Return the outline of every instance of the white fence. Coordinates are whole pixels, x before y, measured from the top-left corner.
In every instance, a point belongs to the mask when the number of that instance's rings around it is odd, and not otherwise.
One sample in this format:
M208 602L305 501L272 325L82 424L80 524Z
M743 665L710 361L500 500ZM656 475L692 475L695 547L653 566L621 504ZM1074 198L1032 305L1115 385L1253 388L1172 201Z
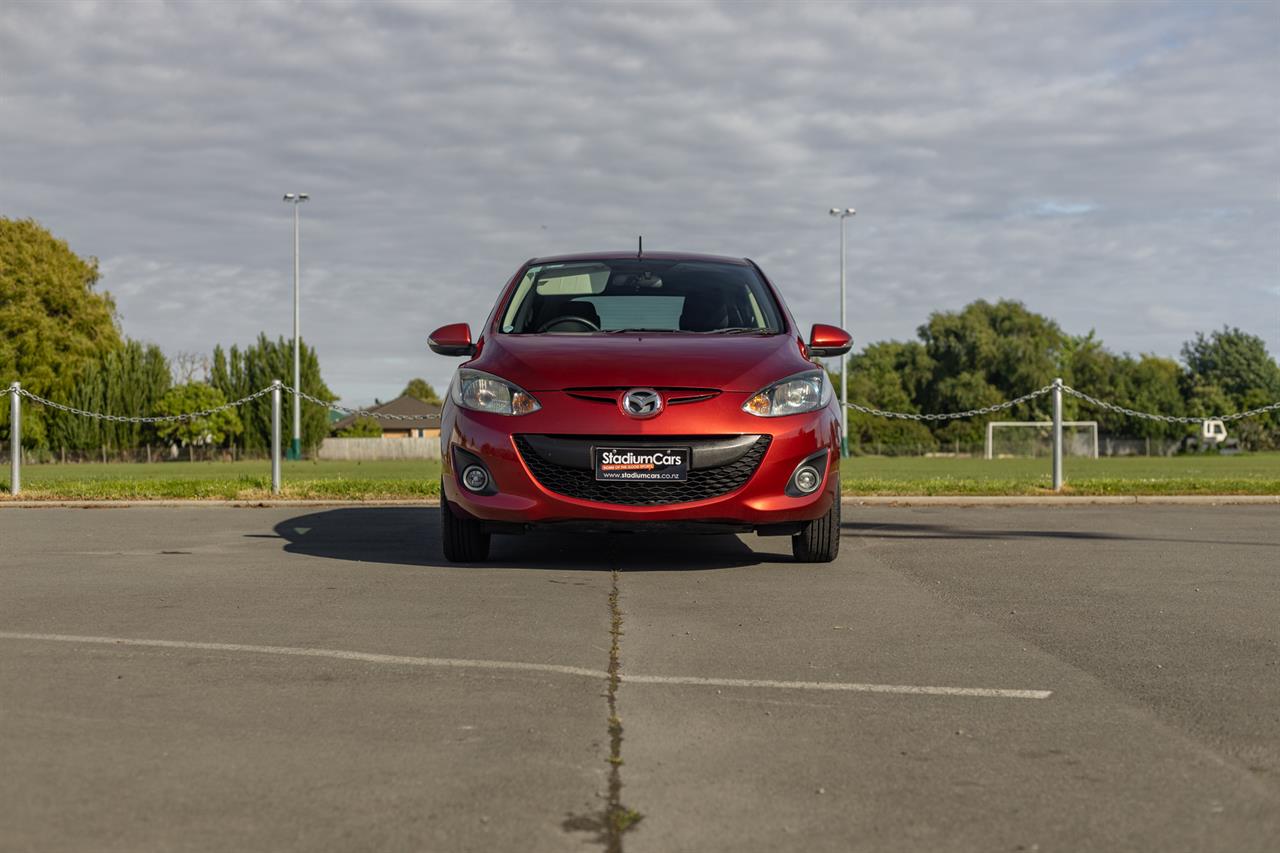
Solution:
M441 458L439 436L427 438L324 438L316 456L322 460L351 461L402 460L437 460Z

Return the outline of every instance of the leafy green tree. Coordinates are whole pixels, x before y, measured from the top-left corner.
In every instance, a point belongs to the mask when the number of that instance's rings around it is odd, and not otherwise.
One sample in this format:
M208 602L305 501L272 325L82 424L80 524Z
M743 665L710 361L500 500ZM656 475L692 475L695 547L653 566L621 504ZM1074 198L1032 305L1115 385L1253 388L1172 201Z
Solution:
M269 385L276 379L291 382L293 342L282 337L274 341L261 334L256 343L242 350L235 345L225 352L221 346L215 347L209 383L222 392L229 401L239 399ZM270 450L271 422L271 395L265 395L240 408L244 428L243 445L247 451L264 453ZM314 350L303 341L300 355L302 391L327 402L331 402L337 398L322 381L318 358ZM303 400L302 407L302 442L306 451L313 451L329 433L329 423L326 408ZM282 436L292 436L293 406L286 392L282 400Z
M194 446L217 446L244 431L241 420L235 409L227 409L210 415L183 420L162 422L156 428L161 438L175 441L188 448L189 457L193 457ZM223 405L228 401L219 390L203 382L193 382L171 388L158 403L157 412L162 415L176 415L203 411Z
M902 412L919 412L917 396L930 380L934 365L920 343L888 341L873 344L849 358L849 399L879 409ZM900 448L936 449L937 441L925 425L917 421L884 418L849 411L849 436L851 448L862 451L891 453Z
M1208 334L1197 333L1195 339L1184 344L1182 348L1182 356L1191 375L1196 383L1218 385L1233 401L1241 401L1251 391L1261 391L1273 402L1280 398L1280 366L1269 354L1262 339L1235 328L1224 328Z
M935 312L918 331L926 353L935 365L931 380L917 399L924 410L940 412L979 408L1033 391L1050 383L1059 371L1067 338L1054 321L1030 311L1020 302L1005 300L992 304L980 299L958 312ZM977 442L982 438L988 417L953 420L935 429L938 438ZM1000 414L1000 419L1017 420L1045 419L1049 414L1047 395Z
M129 340L123 347L87 364L75 385L62 401L84 410L123 415L146 415L154 413L171 384L168 361L158 347ZM121 450L135 449L157 438L154 425L97 420L54 410L49 412L48 444L52 448L83 450L105 447Z
M338 432L338 437L351 438L380 438L383 433L382 427L375 418L368 416L357 417L348 427Z
M1136 361L1126 356L1121 366L1126 373L1125 390L1120 403L1135 410L1174 416L1188 415L1187 406L1181 390L1182 370L1174 360L1153 355L1143 355ZM1134 437L1173 440L1179 439L1192 431L1187 425L1120 416L1113 416L1105 422L1109 433Z
M1235 328L1224 327L1207 335L1199 333L1182 347L1182 356L1187 366L1183 390L1191 414L1202 416L1218 415L1261 407L1280 400L1280 366L1269 354L1262 339ZM1228 428L1245 446L1260 449L1280 446L1280 416L1271 413L1263 416L1235 421Z
M83 259L34 220L14 220L0 217L0 383L19 381L32 393L59 401L66 400L86 367L122 346L112 297L94 289L99 277L96 259ZM40 407L24 406L23 443L29 446L47 445L47 413ZM7 436L8 406L0 414L1 431Z
M423 379L419 378L413 378L408 384L405 389L401 392L401 396L408 395L424 402L438 404L443 402L433 387Z

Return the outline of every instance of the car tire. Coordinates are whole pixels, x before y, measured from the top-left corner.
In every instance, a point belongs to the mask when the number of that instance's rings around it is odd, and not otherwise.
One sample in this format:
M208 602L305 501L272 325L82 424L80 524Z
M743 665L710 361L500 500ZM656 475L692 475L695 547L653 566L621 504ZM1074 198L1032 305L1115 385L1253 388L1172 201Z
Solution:
M841 503L839 486L829 511L819 518L807 523L801 532L792 537L793 556L797 562L822 563L834 561L839 554L841 525Z
M488 557L491 537L489 533L484 532L481 522L455 514L445 496L442 487L440 504L441 534L444 557L451 562L468 563L485 561Z

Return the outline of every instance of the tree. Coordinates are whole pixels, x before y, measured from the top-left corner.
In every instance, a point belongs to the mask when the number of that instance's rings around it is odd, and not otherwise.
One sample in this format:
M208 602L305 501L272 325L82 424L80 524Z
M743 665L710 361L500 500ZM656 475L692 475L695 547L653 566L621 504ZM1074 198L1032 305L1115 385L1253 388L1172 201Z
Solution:
M99 277L96 259L83 259L34 220L13 220L0 217L0 381L5 385L16 380L34 394L59 401L67 399L87 366L122 346L112 297L94 289ZM47 415L40 407L28 406L24 408L23 442L30 447L47 445ZM0 414L7 435L8 406Z
M1119 401L1121 405L1140 411L1175 416L1186 416L1188 407L1181 391L1182 369L1171 359L1148 354L1142 356L1136 361L1126 356L1122 366L1126 374L1126 391ZM1187 425L1120 416L1114 416L1116 420L1107 420L1109 432L1120 435L1171 440L1179 439L1191 431Z
M188 351L179 351L172 357L171 366L174 384L185 384L196 381L208 382L211 365L210 355Z
M1020 396L1051 383L1060 370L1067 339L1056 322L1030 311L1020 302L1005 300L992 304L980 299L958 312L935 312L918 331L926 352L935 365L931 380L918 399L924 410L938 412L975 409ZM983 435L987 418L955 419L936 429L935 436L949 440L978 441ZM1002 420L1040 420L1050 416L1047 395L999 414Z
M241 351L236 345L228 351L215 347L210 375L210 384L222 392L229 401L239 399L270 385L276 378L291 382L292 370L293 342L282 337L273 341L261 333L256 343ZM246 450L266 453L270 449L271 427L271 400L265 395L242 407L240 411L244 427L243 445ZM331 403L336 397L322 381L317 353L303 341L300 355L302 392ZM324 407L303 400L301 408L302 420L302 441L305 449L314 450L329 433L328 413ZM282 399L282 435L288 438L292 433L293 408L287 392Z
M338 437L351 438L380 438L383 433L382 427L375 418L366 415L358 417L347 427L338 433Z
M169 363L158 347L130 340L121 349L110 352L103 358L89 363L81 373L74 387L62 401L84 410L123 415L147 415L156 412L159 403L171 386ZM156 431L153 425L92 419L55 410L48 413L48 446L82 451L107 446L121 451L134 449L155 439Z
M920 412L916 400L920 391L929 381L935 366L920 343L891 341L872 344L849 358L849 397L856 402L885 410L904 412ZM925 425L917 421L885 418L849 411L849 435L851 448L893 453L898 448L915 448L936 449L937 441Z
M1280 400L1280 367L1267 351L1262 339L1235 328L1225 327L1206 336L1202 332L1182 347L1182 356L1187 366L1183 392L1191 413L1200 416L1218 415L1261 407ZM1280 416L1274 413L1234 422L1230 428L1245 446L1258 449L1280 446Z
M207 416L176 421L168 421L158 424L157 431L162 438L176 441L188 448L189 458L193 458L194 446L216 446L244 431L241 420L235 409L227 409ZM220 391L203 382L194 382L174 387L164 395L157 408L159 415L177 415L209 410L225 404L227 400Z
M1217 385L1234 401L1242 401L1251 391L1260 391L1273 402L1280 398L1280 366L1269 354L1262 339L1235 328L1225 327L1206 336L1198 332L1195 339L1184 344L1181 353L1189 372L1196 383Z
M414 377L400 394L413 397L423 402L439 404L443 402L433 387L423 379Z

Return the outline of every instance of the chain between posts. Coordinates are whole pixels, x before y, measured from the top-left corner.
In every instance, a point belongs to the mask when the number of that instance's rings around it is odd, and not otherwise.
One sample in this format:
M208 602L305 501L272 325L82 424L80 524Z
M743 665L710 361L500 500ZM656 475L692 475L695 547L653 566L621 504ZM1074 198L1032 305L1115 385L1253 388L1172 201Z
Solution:
M269 385L240 399L201 411L161 416L126 416L94 412L52 401L19 387L16 394L39 404L72 414L111 422L128 423L156 423L195 420L245 405L271 393L273 387ZM1246 411L1216 416L1171 416L1139 411L1102 400L1063 384L1062 391L1096 407L1131 417L1167 423L1194 424L1212 420L1228 422L1280 411L1280 401ZM1014 399L984 407L959 412L941 413L917 413L888 411L849 402L847 408L863 414L886 418L919 421L942 421L975 417L1003 411L1050 393L1055 387L1051 384ZM348 415L395 421L434 420L441 418L440 414L408 415L384 413L338 405L282 384L281 390L314 404ZM11 386L0 391L5 394L14 393Z
M1064 384L1061 391L1100 408L1132 417L1168 423L1195 424L1213 420L1229 422L1273 412L1280 412L1280 401L1250 410L1226 415L1196 416L1173 416L1142 412L1098 399ZM990 406L960 412L923 414L886 411L853 403L847 403L848 408L864 414L886 418L919 421L938 421L968 418L1002 411L1052 392L1055 387L1051 384L1018 398Z
M1095 398L1085 393L1064 385L1063 391L1102 409L1137 418L1168 423L1194 424L1212 420L1228 422L1261 415L1273 411L1280 411L1280 401L1258 408L1226 415L1212 416L1178 416L1162 415L1134 410Z
M329 402L293 388L287 385L283 385L282 390L314 404L349 415L358 416L364 416L381 419L407 421L440 419L440 414L412 415L401 415L375 412L363 409L355 409L342 406Z
M967 418L1003 411L1051 392L1054 386L1051 384L1015 399L985 407L961 412L933 414L891 412L863 406L855 403L847 404L849 408L861 413L880 417L919 421L937 421Z
M21 388L17 390L18 395L41 405L57 410L89 418L111 422L144 424L195 420L245 405L271 393L273 389L270 385L237 400L204 410L173 415L139 416L115 415L90 411L52 401ZM440 414L412 415L401 415L344 407L321 399L283 384L280 389L309 402L350 415L365 416L381 419L406 421L439 419ZM5 388L4 393L12 393L11 389Z
M271 392L271 385L240 399L204 410L194 412L160 416L124 416L93 412L48 400L24 389L19 389L18 394L40 404L54 409L94 419L120 423L157 423L195 420L244 405Z

